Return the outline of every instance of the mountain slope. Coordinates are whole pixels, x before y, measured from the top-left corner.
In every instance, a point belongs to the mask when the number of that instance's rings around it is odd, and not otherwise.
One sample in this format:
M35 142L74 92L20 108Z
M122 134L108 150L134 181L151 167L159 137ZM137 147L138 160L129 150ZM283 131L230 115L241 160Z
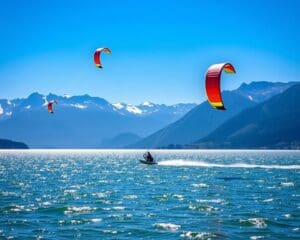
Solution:
M114 137L109 139L104 139L99 147L104 148L123 148L127 146L128 144L132 144L140 140L141 139L138 135L131 133L121 133Z
M190 111L184 117L151 135L145 138L137 143L132 145L131 147L142 148L155 148L164 147L173 144L184 144L192 142L199 138L199 136L205 136L226 120L233 116L239 112L246 108L254 105L255 103L250 100L235 93L231 92L223 92L223 98L227 105L229 110L225 111L217 111L212 108L207 101L206 101Z
M244 111L227 121L206 137L196 142L197 146L203 148L289 148L300 148L300 101L298 100L300 93L300 84L293 86L284 92L252 108L244 110Z
M17 142L5 139L0 139L0 149L28 149L28 146L25 144L21 142Z
M131 148L156 148L167 147L171 145L177 145L188 144L207 135L227 120L247 108L251 107L264 100L281 92L295 84L294 82L288 83L255 82L248 84L243 84L236 90L223 92L223 97L227 110L225 111L217 111L210 106L207 101L199 105L177 121L143 139L135 144L130 145Z

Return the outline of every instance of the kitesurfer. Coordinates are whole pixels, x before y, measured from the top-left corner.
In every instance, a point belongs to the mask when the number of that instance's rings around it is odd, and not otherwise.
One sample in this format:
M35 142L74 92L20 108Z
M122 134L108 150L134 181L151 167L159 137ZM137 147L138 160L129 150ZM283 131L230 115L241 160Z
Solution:
M154 162L154 160L150 152L148 151L143 155L145 160L148 162Z

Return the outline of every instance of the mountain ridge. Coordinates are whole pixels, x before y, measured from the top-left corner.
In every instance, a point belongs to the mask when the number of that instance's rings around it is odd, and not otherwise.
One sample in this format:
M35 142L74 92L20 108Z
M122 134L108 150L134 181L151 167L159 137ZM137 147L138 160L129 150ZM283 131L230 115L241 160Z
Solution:
M22 142L18 142L6 139L0 139L0 149L27 149L29 148L26 144Z
M76 96L61 96L51 93L47 95L43 95L35 91L26 98L22 98L10 100L6 99L0 99L0 137L25 142L31 147L38 148L96 148L101 147L101 142L105 139L109 139L122 133L130 132L139 136L145 136L155 131L176 120L196 105L196 104L173 105L169 106L162 104L144 104L135 106L130 104L124 105L124 109L119 109L104 99L99 97L92 97L87 94ZM47 110L47 103L52 100L57 100L59 103L54 105L54 114L49 114Z
M300 149L300 104L297 98L300 93L300 84L292 86L282 93L274 96L266 101L259 104L251 108L245 110L235 116L224 123L207 136L195 142L198 148L273 148Z
M227 109L226 111L218 111L212 108L207 101L205 101L189 112L180 119L159 130L136 143L128 146L130 148L164 148L173 147L179 145L185 145L193 142L207 135L214 130L224 122L245 109L255 105L285 90L297 83L293 82L286 83L274 82L276 83L268 82L252 82L248 84L244 83L237 89L230 91L223 91L222 95Z

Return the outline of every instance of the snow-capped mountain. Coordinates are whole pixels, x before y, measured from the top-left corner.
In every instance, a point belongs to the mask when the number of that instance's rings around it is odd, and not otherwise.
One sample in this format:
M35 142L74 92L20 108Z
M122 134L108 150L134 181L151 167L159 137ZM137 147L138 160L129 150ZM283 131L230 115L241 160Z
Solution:
M58 105L54 107L58 109L67 108L74 108L84 110L96 110L109 112L113 111L123 115L131 115L142 116L156 114L168 114L172 115L176 117L181 116L191 109L197 105L191 103L183 104L169 105L161 104L157 104L149 102L144 102L139 105L135 105L124 103L110 103L104 99L99 97L92 97L88 95L74 96L65 95L63 96L56 95L51 93L47 95L43 95L36 92L31 94L28 98L8 100L9 99L0 99L0 119L6 119L10 117L15 113L18 113L24 111L29 111L42 109L46 109L47 104L49 101L56 100L58 103Z
M12 112L14 107L13 103L9 100L4 99L0 99L0 119L4 119L9 118L12 114Z
M158 104L157 104L150 102L144 102L138 105L134 105L123 103L116 103L112 104L115 108L115 110L119 112L124 114L126 113L130 113L142 116L150 115L155 114L168 114L176 116L181 115L183 115L197 105L195 104L190 103L182 104L184 103L172 105Z
M277 82L252 82L248 84L244 83L237 89L230 91L224 91L222 94L224 101L228 107L226 111L217 111L212 108L207 101L200 104L181 118L147 137L129 146L133 148L159 148L163 147L189 144L208 135L228 120L248 108L253 107L257 104L265 101L274 96L283 92L290 87L296 84L295 82L289 82L285 83ZM276 104L273 108L277 108Z
M290 87L296 84L296 82L290 82L286 83L278 82L270 82L263 81L259 82L252 82L248 84L247 83L243 83L235 92L247 98L252 101L257 102L257 103L262 102L277 94L281 93Z
M0 99L0 138L4 138L13 139L27 143L31 147L101 147L101 143L103 139L112 139L122 133L131 133L142 137L152 133L157 130L178 119L191 109L197 104L180 104L168 106L163 104L157 104L146 102L139 105L135 105L124 103L116 103L112 104L100 97L92 97L88 95L74 96L50 94L44 95L37 93L33 93L26 98L11 99ZM55 100L59 103L54 105L54 114L49 114L47 110L47 102Z

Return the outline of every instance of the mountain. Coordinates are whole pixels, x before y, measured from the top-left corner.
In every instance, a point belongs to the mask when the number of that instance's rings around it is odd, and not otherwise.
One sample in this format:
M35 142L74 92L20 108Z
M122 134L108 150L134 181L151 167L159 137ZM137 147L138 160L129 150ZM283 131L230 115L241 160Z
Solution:
M249 99L232 92L227 91L223 93L223 98L227 105L229 110L225 111L217 111L213 109L206 101L193 109L180 119L177 121L158 131L153 134L130 146L134 148L157 148L166 147L173 144L186 144L194 141L200 138L198 136L205 136L226 120L233 116L237 113L248 107L253 106L255 103Z
M114 137L109 139L104 139L101 144L100 147L103 148L123 148L130 144L132 144L140 140L141 139L138 135L131 133L121 133Z
M0 149L28 149L28 146L25 144L21 142L17 142L5 139L0 139Z
M87 95L75 96L61 96L53 94L43 95L36 92L26 98L9 100L5 99L0 99L0 138L15 139L19 141L26 142L30 147L37 148L93 148L101 147L101 142L105 139L113 138L119 134L127 132L141 136L145 136L157 130L178 119L196 105L194 104L180 104L169 106L162 104L156 104L147 102L136 106L123 103L112 104L102 98ZM54 114L49 114L47 110L47 103L52 100L57 100L58 104L54 105Z
M14 107L12 102L8 100L4 99L0 99L0 120L2 119L6 119L10 117L12 113Z
M131 148L155 148L174 147L174 145L183 145L191 143L209 134L224 122L245 109L254 106L260 102L265 100L283 91L296 83L283 83L261 82L253 82L249 84L243 83L238 89L231 91L224 91L222 94L227 110L225 111L218 111L212 108L207 101L204 102L193 109L177 121L156 132L136 143L128 146Z
M253 101L258 102L256 103L262 102L277 94L281 93L290 87L296 84L296 82L280 83L282 82L270 82L263 81L259 82L252 82L248 84L244 83L238 88L235 92L243 96L248 98Z
M300 91L300 84L291 87L282 93L252 108L245 110L227 121L206 137L205 137L195 143L199 148L261 148L300 149L300 103L299 99Z

